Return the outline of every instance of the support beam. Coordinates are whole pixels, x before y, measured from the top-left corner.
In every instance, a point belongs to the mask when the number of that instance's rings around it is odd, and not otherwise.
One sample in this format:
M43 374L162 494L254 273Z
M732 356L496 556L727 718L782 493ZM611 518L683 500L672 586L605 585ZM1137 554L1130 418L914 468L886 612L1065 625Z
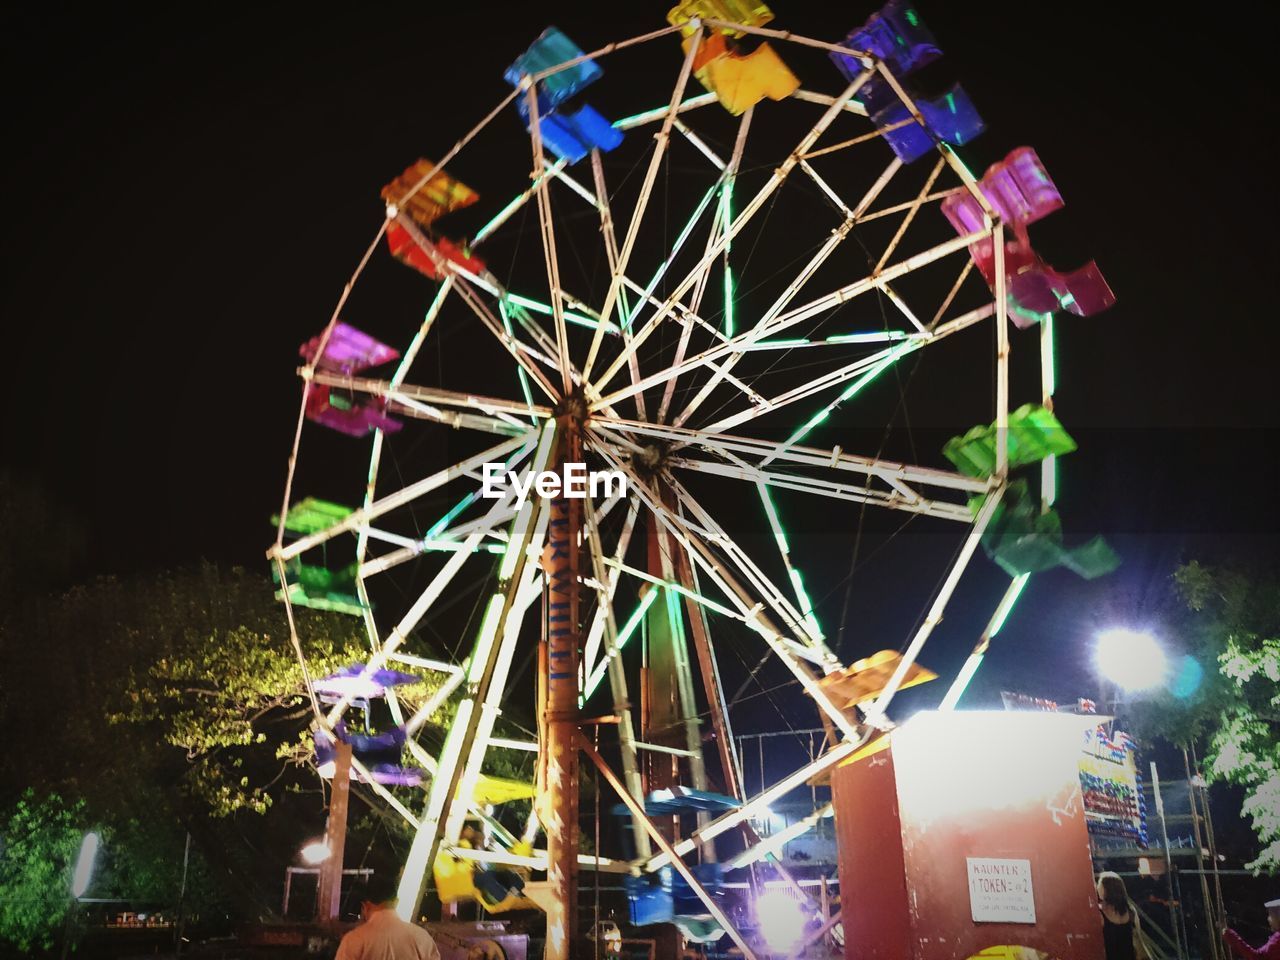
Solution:
M706 907L710 914L732 939L747 960L757 960L757 956L715 900L707 892L691 869L683 861L646 814L641 804L631 797L613 772L584 736L579 733L577 738L578 746L590 758L604 778L627 806L633 817L644 825L651 838Z
M932 631L941 620L947 604L982 537L1007 488L1001 483L988 494L962 547L949 573L924 620L913 637L888 683L878 698L865 712L865 722L874 727L885 722L887 708Z
M784 182L803 154L808 151L841 111L844 105L870 76L867 72L859 75L831 105L818 121L802 139L786 160L775 170L770 179L749 202L702 259L674 289L662 306L646 323L633 340L594 383L601 392L609 384L629 355L639 347L701 276L707 261L714 261ZM592 406L598 408L605 403L612 403L612 399L607 397ZM588 362L587 373L592 368Z
M411 846L399 884L397 912L402 919L413 920L419 913L425 886L425 875L434 859L445 831L446 820L463 779L464 764L471 755L485 711L476 706L485 703L505 645L496 641L504 634L507 617L515 603L527 559L527 548L534 531L533 525L521 522L518 515L511 532L508 553L500 570L499 589L491 598L470 656L466 680L467 688L438 759L438 766L429 791L423 815ZM556 421L549 421L543 429L538 450L529 469L536 471L546 470L551 460L556 440ZM466 556L459 552L450 561ZM469 798L463 797L456 802L465 803Z
M555 340L561 377L562 395L567 395L572 388L571 369L559 275L558 255L547 180L540 177L545 167L540 126L537 83L528 82L524 94L528 105L529 127L533 159L531 178L538 182L535 193L555 331ZM597 327L597 336L603 335L603 327Z
M669 145L671 132L695 58L702 42L703 32L700 27L691 38L661 128L655 136L655 145L618 257L601 313L602 324L609 321L621 287L622 277L626 272L663 158ZM589 380L603 338L603 324L594 335L583 371L583 381ZM599 386L603 386L618 366L610 366L611 373L603 378ZM635 351L626 347L623 355L629 355Z
M546 735L540 760L545 797L537 809L547 837L548 875L552 895L547 906L546 960L570 960L577 929L578 752L576 748L580 649L580 532L582 525L582 502L560 496L551 501L547 539L549 551L544 563L546 577L542 687L546 690L545 713L541 723ZM555 461L557 473L564 462L581 462L580 425L568 414L559 419L562 437Z
M856 740L841 742L825 754L800 768L749 800L742 807L725 813L691 835L651 858L640 867L645 872L652 872L680 858L700 844L719 836L761 813L764 809L813 777L831 768L850 756L867 740L864 734Z
M325 845L329 854L320 867L317 895L317 921L321 926L328 927L336 924L339 916L341 899L341 884L346 839L352 758L352 746L340 740L335 740L335 768L331 784L329 810L326 824Z

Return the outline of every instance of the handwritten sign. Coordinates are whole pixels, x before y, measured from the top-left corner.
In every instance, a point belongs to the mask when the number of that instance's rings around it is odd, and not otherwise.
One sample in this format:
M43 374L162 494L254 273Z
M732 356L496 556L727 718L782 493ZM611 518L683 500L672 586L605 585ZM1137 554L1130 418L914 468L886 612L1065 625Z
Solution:
M966 858L967 863L972 919L977 922L1036 923L1030 861L1023 859Z

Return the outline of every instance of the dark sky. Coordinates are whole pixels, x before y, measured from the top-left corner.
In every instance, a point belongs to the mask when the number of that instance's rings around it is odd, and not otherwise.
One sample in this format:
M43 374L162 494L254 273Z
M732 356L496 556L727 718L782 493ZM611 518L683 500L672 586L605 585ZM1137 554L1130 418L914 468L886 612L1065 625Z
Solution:
M512 5L263 5L148 16L120 7L83 10L32 4L5 15L0 63L6 94L3 316L5 320L4 464L54 491L91 532L90 570L139 570L205 558L255 565L272 535L264 520L278 505L297 402L296 345L319 330L382 215L377 189L418 155L437 156L507 92L500 71L551 21L587 48L663 25L664 4L563 3ZM1192 554L1276 559L1277 418L1272 400L1275 266L1274 107L1262 78L1276 26L1230 7L1219 17L1180 18L1170 6L922 2L922 12L947 51L946 75L962 81L988 122L988 134L962 153L977 171L1021 143L1035 145L1068 202L1061 234L1046 227L1047 251L1068 266L1096 256L1120 300L1106 315L1060 321L1059 413L1083 448L1062 464L1064 521L1074 531L1109 533L1127 560L1114 578L1088 585L1060 572L1044 577L1008 627L1011 638L1047 655L1111 617L1142 618L1164 603L1171 564ZM777 25L833 41L867 16L872 6L777 0ZM1001 677L1019 683L1028 661L1010 656ZM952 635L942 665L963 654L970 640ZM988 606L1000 579L988 570L978 606ZM469 159L479 177L505 157Z

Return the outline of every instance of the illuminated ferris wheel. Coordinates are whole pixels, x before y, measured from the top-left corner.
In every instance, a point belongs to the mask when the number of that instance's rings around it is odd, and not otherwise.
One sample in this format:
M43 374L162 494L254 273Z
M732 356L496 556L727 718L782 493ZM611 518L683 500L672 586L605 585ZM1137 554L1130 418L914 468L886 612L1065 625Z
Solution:
M624 874L635 923L674 922L693 940L730 936L747 957L765 949L729 917L719 883L779 848L753 828L761 809L834 766L891 723L896 692L929 676L916 660L980 546L1012 576L1006 594L942 705L952 709L1030 574L1059 564L1091 576L1114 563L1101 542L1067 550L1054 511L1054 458L1075 448L1052 412L1054 314L1091 315L1113 301L1095 265L1061 273L1035 254L1026 228L1064 204L1034 150L1019 147L976 178L954 151L983 131L978 112L959 85L929 97L913 89L913 74L942 53L910 4L894 0L837 44L772 29L765 6L728 0L689 0L670 12L669 26L586 53L552 26L505 71L511 92L437 161L418 160L381 190L387 213L324 329L303 347L302 404L272 561L285 603L340 610L364 618L371 644L369 661L334 677L309 677L322 766L340 740L354 747L354 769L415 831L400 885L402 914L417 914L429 870L442 900L476 897L490 910L536 905L547 912L547 957L566 957L578 931L575 888L580 869ZM870 511L923 517L953 538L955 555L903 645L847 666L837 655L804 584L814 562L783 519L821 501L834 529L849 531ZM961 342L989 361L948 370L948 390L978 403L983 422L912 463L854 447L842 426L886 374L922 352L946 357ZM827 734L824 750L758 791L747 791L720 665L729 642L771 656L810 699ZM579 850L579 767L627 806L628 841L617 850ZM389 720L381 734L349 732L342 716L368 697L384 697ZM1031 340L1039 392L1013 398L1011 347ZM485 767L497 751L526 756L535 773L523 784ZM498 722L522 702L537 725L522 739ZM469 158L480 176L511 193L490 204L470 184ZM410 704L398 684L429 676L432 694ZM523 825L503 818L503 803L533 799ZM450 705L443 743L419 736ZM733 835L738 849L727 859L716 843Z

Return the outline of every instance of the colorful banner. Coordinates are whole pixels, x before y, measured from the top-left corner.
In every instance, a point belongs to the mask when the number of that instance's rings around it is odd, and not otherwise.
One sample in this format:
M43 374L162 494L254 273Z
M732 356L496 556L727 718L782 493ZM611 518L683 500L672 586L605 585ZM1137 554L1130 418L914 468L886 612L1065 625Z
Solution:
M1126 733L1118 732L1109 737L1104 726L1086 732L1084 747L1078 768L1088 829L1092 835L1127 839L1143 849L1148 845L1146 813L1137 763L1136 745ZM1057 702L1016 692L1002 691L1002 700L1006 710L1064 712ZM1068 712L1087 714L1096 713L1096 703L1081 698Z
M1087 825L1091 834L1130 839L1138 846L1145 848L1148 842L1146 812L1136 758L1136 747L1126 733L1118 732L1111 738L1101 726L1086 733L1084 751L1080 761L1080 778Z

